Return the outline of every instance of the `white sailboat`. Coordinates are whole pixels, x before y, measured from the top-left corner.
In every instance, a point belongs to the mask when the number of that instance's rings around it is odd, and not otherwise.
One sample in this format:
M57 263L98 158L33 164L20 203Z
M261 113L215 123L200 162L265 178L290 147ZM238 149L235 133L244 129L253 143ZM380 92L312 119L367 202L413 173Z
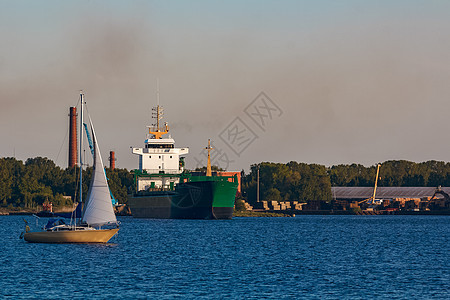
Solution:
M52 226L41 231L34 232L26 231L23 237L27 242L42 243L106 243L118 232L119 228L112 204L111 200L110 193L96 136L92 122L89 117L92 134L94 149L94 157L93 172L87 197L81 217L81 221L77 224L76 219L73 225L64 224ZM83 95L81 92L80 133L80 150L82 147L82 132L81 127L83 123L83 119L82 115L83 109ZM82 195L82 182L81 177L82 167L80 169L80 195ZM81 159L79 164L82 166Z

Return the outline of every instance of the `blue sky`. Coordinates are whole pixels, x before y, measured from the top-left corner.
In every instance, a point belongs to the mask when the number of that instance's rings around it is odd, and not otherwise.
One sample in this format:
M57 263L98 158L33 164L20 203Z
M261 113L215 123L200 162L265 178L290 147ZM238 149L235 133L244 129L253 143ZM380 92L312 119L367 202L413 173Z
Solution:
M189 167L194 167L208 138L216 142L216 147L233 157L228 169L248 169L250 164L262 161L287 162L291 160L329 165L355 162L370 165L390 159L421 161L432 159L449 161L450 140L447 136L448 127L450 63L450 2L444 1L94 1L1 1L0 20L0 137L0 156L12 156L24 160L29 157L47 156L62 166L67 166L67 147L65 140L68 127L67 110L78 102L78 91L83 88L94 121L105 161L110 149L116 151L118 167L135 168L138 160L130 152L129 146L141 146L145 138L146 126L150 124L150 109L156 102L156 77L160 80L161 100L178 146L189 146L192 152L186 159ZM255 126L243 111L262 90L284 111L266 130L251 127L259 137L238 157L218 136L237 116L249 126Z

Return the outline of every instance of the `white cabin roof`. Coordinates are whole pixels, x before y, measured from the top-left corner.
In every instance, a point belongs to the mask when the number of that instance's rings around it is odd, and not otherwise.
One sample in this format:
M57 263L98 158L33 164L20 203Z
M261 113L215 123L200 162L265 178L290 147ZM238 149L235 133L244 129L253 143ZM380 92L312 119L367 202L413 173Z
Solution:
M175 142L173 138L153 139L155 138L147 139L145 141L146 144L174 144Z

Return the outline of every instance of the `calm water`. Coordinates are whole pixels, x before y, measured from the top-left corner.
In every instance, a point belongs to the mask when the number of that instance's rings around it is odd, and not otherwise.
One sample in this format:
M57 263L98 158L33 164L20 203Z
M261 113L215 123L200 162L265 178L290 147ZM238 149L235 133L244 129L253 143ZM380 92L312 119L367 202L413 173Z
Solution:
M442 216L298 216L294 218L237 218L225 221L179 220L140 220L127 217L121 218L122 225L118 237L109 245L29 244L18 238L23 228L23 216L0 216L1 258L0 281L0 297L23 298L33 297L38 298L232 298L260 299L265 298L339 299L348 298L370 299L379 298L398 298L409 299L450 298L450 217ZM31 222L33 217L25 216Z

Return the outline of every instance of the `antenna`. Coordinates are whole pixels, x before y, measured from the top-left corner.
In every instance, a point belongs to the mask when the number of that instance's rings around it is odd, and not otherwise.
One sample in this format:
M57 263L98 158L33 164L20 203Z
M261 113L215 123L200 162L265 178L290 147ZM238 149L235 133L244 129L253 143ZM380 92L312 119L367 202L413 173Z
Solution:
M158 108L160 104L160 99L159 84L159 78L157 78L157 104Z
M155 135L154 136L154 138L159 139L165 134L167 134L169 130L169 127L166 121L164 124L164 128L160 126L160 120L162 120L164 112L163 113L163 108L159 105L160 103L159 82L159 78L157 78L157 106L152 108L152 119L156 119L156 123L152 124L153 128L149 126L148 125L149 130L149 134Z

